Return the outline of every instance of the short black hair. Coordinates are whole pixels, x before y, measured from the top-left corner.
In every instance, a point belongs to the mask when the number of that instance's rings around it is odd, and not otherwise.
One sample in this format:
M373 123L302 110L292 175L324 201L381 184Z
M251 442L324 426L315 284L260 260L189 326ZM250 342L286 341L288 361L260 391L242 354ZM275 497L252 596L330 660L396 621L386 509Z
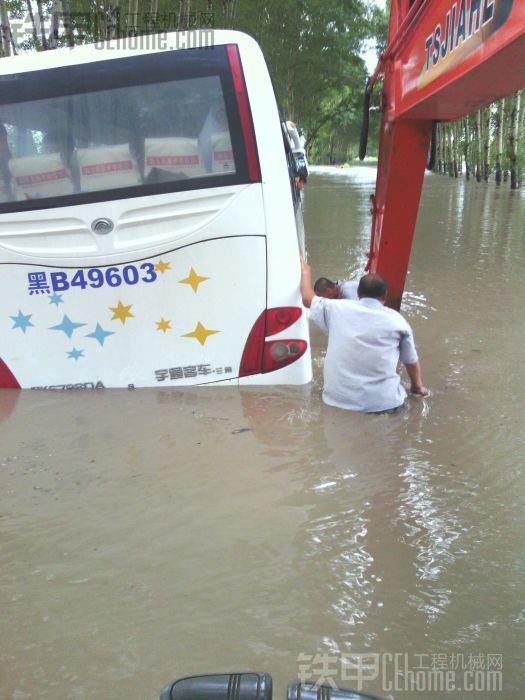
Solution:
M358 294L359 298L370 298L381 299L386 296L388 289L387 283L380 275L373 273L369 273L361 278L358 287Z
M302 166L297 169L297 177L298 177L300 181L304 182L305 184L307 183L308 175L307 171L305 166Z
M320 277L322 278L317 279L314 285L314 292L318 295L322 294L328 289L333 289L338 285L325 277Z

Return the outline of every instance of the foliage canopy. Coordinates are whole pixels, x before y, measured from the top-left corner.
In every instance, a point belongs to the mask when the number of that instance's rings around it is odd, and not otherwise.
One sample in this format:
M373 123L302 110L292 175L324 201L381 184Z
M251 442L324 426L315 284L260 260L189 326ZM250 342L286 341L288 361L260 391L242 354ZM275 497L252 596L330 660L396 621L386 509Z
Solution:
M2 51L4 55L29 50L48 50L59 46L93 42L127 35L198 27L232 28L247 32L258 40L266 57L284 118L294 120L305 134L312 158L326 162L343 162L356 154L361 116L361 104L367 70L361 55L367 46L384 44L387 24L386 15L370 0L181 0L71 0L0 0L2 16Z

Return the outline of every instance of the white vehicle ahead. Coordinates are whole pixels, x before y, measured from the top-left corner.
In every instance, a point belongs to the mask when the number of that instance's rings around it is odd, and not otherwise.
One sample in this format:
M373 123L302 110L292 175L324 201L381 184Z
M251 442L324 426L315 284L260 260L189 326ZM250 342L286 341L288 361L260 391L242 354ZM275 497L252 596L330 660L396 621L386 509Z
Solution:
M184 44L185 34L164 35L168 48L134 48L129 40L1 59L0 64L0 387L63 388L187 385L192 384L302 384L312 379L308 328L299 293L299 256L304 246L300 205L272 86L262 53L254 40L238 32L210 31L210 47L173 49Z
M307 177L309 174L309 170L305 147L305 141L304 137L300 136L295 123L287 120L286 125L291 148L295 162L296 171L302 171Z

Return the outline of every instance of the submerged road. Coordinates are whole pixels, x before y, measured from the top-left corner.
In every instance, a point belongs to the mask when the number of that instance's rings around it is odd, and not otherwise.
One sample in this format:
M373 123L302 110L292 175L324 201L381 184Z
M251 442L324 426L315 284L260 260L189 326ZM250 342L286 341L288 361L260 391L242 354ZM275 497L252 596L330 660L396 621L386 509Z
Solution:
M0 392L0 529L0 699L131 698L154 700L170 677L223 670L268 670L275 678L274 698L283 698L286 684L302 671L328 675L340 686L355 686L356 670L344 664L350 654L373 654L364 690L396 698L443 697L439 692L412 692L392 686L395 657L408 683L418 669L428 685L430 669L452 672L456 690L448 698L487 698L497 677L485 672L501 670L503 691L495 697L516 700L525 687L522 646L525 623L524 576L524 357L523 288L525 199L523 193L431 175L426 178L403 310L413 327L431 399L410 401L409 410L398 416L365 416L328 408L320 402L325 338L313 328L314 383L296 388L110 391L73 393ZM304 197L309 254L314 276L347 277L362 268L368 247L369 201L376 173L367 167L346 170L320 169L312 173Z

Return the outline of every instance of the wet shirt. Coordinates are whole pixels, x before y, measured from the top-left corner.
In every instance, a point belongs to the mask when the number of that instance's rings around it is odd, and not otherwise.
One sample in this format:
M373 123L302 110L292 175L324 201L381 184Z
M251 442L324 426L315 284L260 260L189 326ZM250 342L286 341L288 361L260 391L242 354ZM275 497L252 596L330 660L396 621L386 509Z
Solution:
M358 301L358 296L357 292L358 286L358 282L351 280L338 280L339 292L339 299L348 299Z
M342 299L333 300L315 296L311 304L310 317L321 329L328 333L328 346L324 366L323 402L344 409L371 412L388 410L401 405L407 396L396 369L399 361L411 364L418 360L411 329L408 323L398 312L384 306L376 299L364 298L356 302Z

